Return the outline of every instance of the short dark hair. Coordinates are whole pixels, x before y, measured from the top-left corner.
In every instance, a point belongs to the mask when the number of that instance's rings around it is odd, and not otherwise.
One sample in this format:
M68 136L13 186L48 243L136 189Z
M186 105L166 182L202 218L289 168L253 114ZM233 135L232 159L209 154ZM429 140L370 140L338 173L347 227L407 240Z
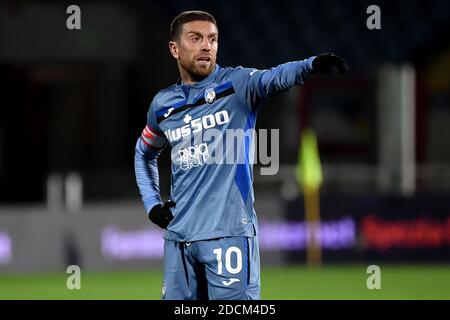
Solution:
M208 21L212 23L217 27L217 23L214 17L210 14L204 11L195 10L193 11L186 11L182 12L172 20L170 27L170 39L173 41L179 38L182 30L182 26L186 23L193 21Z

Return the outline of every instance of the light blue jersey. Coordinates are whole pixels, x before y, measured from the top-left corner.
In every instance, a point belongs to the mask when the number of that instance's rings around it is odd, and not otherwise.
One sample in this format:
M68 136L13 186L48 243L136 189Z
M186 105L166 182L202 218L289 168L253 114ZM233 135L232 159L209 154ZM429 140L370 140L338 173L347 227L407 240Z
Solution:
M170 145L172 161L171 191L170 197L177 205L172 210L174 217L165 234L165 239L180 242L188 242L234 236L242 236L253 237L257 232L257 220L254 208L253 177L252 162L250 158L251 141L247 139L242 140L235 151L241 156L240 161L220 163L210 160L219 154L226 155L231 149L227 149L228 140L218 149L217 139L211 139L208 133L220 133L224 137L230 129L247 131L255 128L257 113L262 102L277 93L285 91L311 77L313 57L305 60L285 63L269 70L261 70L240 67L234 68L216 66L214 71L202 81L192 85L185 85L180 82L156 93L148 112L147 125L136 144L135 165L136 178L147 214L155 204L161 204L157 158L163 148Z

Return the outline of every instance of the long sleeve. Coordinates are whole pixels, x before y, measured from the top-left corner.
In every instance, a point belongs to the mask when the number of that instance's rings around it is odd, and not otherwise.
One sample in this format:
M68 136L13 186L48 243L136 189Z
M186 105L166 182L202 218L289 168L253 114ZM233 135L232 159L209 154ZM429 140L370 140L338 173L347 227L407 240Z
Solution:
M312 67L312 61L315 57L311 57L311 58L300 61L290 62L282 64L267 71L262 74L261 79L261 85L264 91L263 94L269 96L275 93L282 92L287 90L296 85L303 84L305 80L309 79L311 77Z
M136 180L146 212L149 213L152 208L157 204L161 204L162 203L160 195L159 180L159 174L158 170L157 159L161 151L153 148L145 143L140 137L136 143L134 164Z
M149 109L147 116L147 125L144 129L136 144L135 151L135 156L134 163L136 180L147 215L154 206L162 203L160 194L159 181L159 176L157 159L161 152L168 142L162 131L159 128L154 113L154 109L155 101L153 101Z
M270 69L262 70L240 67L236 68L232 78L233 85L237 91L237 93L246 104L253 107L258 105L261 100L269 98L280 92L284 92L294 86L302 84L312 76L312 62L316 56L313 56L307 59L285 63Z

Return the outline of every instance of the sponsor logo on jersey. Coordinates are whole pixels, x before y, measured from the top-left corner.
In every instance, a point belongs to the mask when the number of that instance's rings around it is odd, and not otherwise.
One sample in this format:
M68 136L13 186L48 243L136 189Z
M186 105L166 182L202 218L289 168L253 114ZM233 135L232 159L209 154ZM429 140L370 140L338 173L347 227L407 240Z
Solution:
M213 114L209 114L202 117L194 119L188 114L182 120L187 124L175 129L169 129L164 132L167 138L170 142L174 142L193 134L200 132L205 129L213 128L217 126L221 126L229 122L230 118L227 110L222 110Z
M205 164L209 158L210 154L208 149L208 145L206 143L202 143L197 145L191 146L178 150L179 162L180 168L185 171L191 169L191 168L200 166Z

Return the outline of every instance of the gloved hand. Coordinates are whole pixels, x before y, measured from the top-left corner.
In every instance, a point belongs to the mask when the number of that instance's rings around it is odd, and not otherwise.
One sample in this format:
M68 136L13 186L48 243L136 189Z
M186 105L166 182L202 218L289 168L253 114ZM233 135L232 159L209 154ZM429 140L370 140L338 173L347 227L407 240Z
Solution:
M161 204L155 205L150 211L149 215L148 215L150 220L155 224L164 229L166 229L170 222L172 221L173 217L172 213L170 209L171 208L176 206L176 203L171 200L167 200L162 207Z
M349 70L348 66L344 59L332 53L327 53L316 56L312 63L313 70L313 74L320 73L331 73L334 65L337 67L341 74L343 74Z

